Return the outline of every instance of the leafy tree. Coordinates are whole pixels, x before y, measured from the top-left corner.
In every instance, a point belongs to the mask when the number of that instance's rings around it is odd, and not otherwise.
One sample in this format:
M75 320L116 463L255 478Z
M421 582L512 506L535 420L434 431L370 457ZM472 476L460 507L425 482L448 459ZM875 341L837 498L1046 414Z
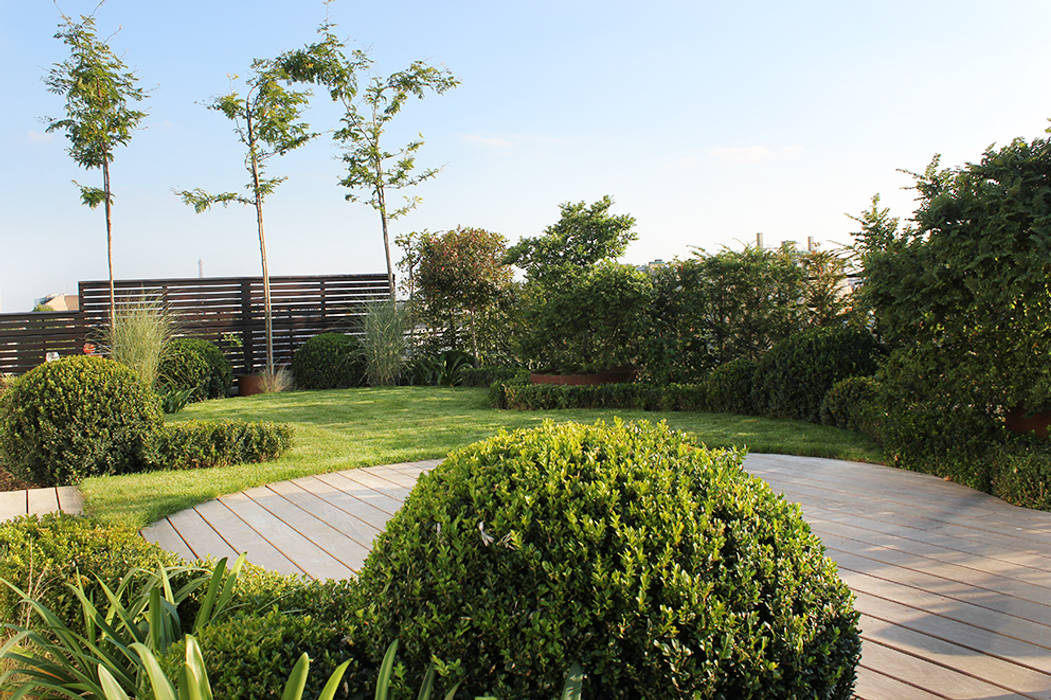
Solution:
M388 205L387 191L411 187L436 176L439 169L416 170L415 156L423 143L422 137L395 150L387 150L381 143L384 132L410 97L423 98L428 91L441 94L460 84L447 69L430 66L422 61L415 61L406 69L387 76L370 76L364 90L358 90L357 73L371 69L372 62L363 51L355 50L348 57L343 43L332 33L332 25L324 24L319 29L321 40L302 49L284 54L279 60L283 69L296 80L326 86L333 100L343 107L344 112L333 138L341 146L346 170L339 183L348 190L346 201L358 201L363 198L380 215L391 300L395 298L394 275L390 249L389 223L411 211L420 201L419 197L407 197L400 206Z
M537 237L523 238L508 251L508 262L526 271L530 280L558 274L567 268L587 269L600 261L620 257L637 235L633 230L635 219L629 215L614 216L608 212L614 201L608 195L589 206L584 202L560 204L561 218Z
M102 203L105 211L111 326L114 321L115 303L112 251L112 213L113 197L110 175L110 167L116 148L128 145L133 132L147 115L144 111L133 108L133 104L146 98L145 92L137 86L137 78L112 51L106 42L98 39L93 16L82 16L78 23L63 15L63 21L54 37L62 41L69 49L69 59L53 65L45 81L49 91L65 98L65 118L48 118L47 132L63 131L68 141L68 153L78 165L86 169L102 169L102 187L86 186L74 181L80 192L82 202L93 209Z
M473 357L479 359L478 316L498 301L511 282L512 272L506 261L506 239L499 234L475 228L459 228L439 234L425 233L419 237L414 283L418 288L418 299L424 318L432 325L441 325L443 321L455 324L465 316L470 328Z
M235 90L212 101L206 108L218 111L234 123L234 131L245 150L244 164L249 176L245 194L234 192L210 193L200 188L176 192L181 199L200 213L217 204L228 205L232 202L251 206L255 209L263 278L267 375L274 375L272 315L268 262L263 217L263 203L287 177L265 177L267 161L301 146L315 136L301 116L310 92L290 90L285 84L289 78L274 60L256 59L251 65L252 74L245 80L245 90L243 94Z

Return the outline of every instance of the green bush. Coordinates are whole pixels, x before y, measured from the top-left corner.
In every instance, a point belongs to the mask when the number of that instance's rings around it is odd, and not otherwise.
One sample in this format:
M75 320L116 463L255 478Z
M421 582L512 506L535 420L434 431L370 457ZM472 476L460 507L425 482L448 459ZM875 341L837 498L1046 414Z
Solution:
M663 386L641 383L628 383L574 386L568 385L534 384L523 382L496 382L490 387L489 400L491 407L524 410L539 410L581 408L619 408L643 410L686 411L708 410L705 389L702 385L674 384Z
M772 417L801 419L819 423L821 401L833 384L846 377L871 375L876 371L878 347L874 338L866 331L849 327L808 328L777 343L760 359L753 378L752 398L758 413Z
M186 421L165 424L152 433L147 441L144 457L146 464L153 469L189 469L268 461L277 458L291 446L293 437L292 425L270 422L222 421Z
M198 338L176 338L166 345L159 369L159 388L160 392L191 390L190 401L197 401L214 398L222 398L227 396L232 388L233 380L232 366L221 351L214 343Z
M330 332L313 336L301 345L295 352L291 366L291 370L297 387L301 389L326 389L356 387L364 385L366 365L362 342L357 337L339 333Z
M65 585L79 580L98 601L104 598L98 579L114 588L132 568L155 569L159 564L172 565L179 563L178 557L143 539L134 529L101 525L91 519L60 514L29 516L0 524L0 577L27 592L77 629L83 629L81 607L72 591ZM40 622L36 616L30 616L17 595L6 586L0 585L0 620L39 628Z
M463 385L474 387L489 387L495 382L507 382L515 379L528 381L529 371L513 367L483 367L469 367L462 370Z
M463 383L465 372L472 369L473 358L469 353L458 349L450 349L435 353L415 353L410 363L403 369L403 381L413 386L456 386Z
M208 666L209 681L215 697L235 699L279 698L289 671L303 653L308 654L311 664L311 673L307 676L305 697L317 697L332 671L350 656L351 649L338 625L326 620L319 620L309 615L291 614L271 610L263 613L242 615L198 628L194 633ZM170 646L167 653L160 659L162 669L169 678L176 678L184 660L186 643L184 639Z
M856 376L843 379L835 383L826 394L820 405L820 416L823 424L864 433L874 438L878 436L875 423L875 409L879 384L875 377Z
M0 400L0 460L15 477L44 486L76 483L87 476L133 472L140 469L144 438L161 423L161 415L157 395L132 370L117 362L97 357L77 356L46 363L25 374Z
M756 412L752 397L753 380L757 365L756 361L746 358L738 358L715 368L703 380L707 401L707 410L748 415Z
M421 480L378 539L358 578L363 602L350 635L361 640L373 662L383 655L384 640L399 637L408 667L421 668L434 655L467 692L512 697L552 697L561 688L566 666L575 661L589 673L587 695L598 698L636 697L667 693L703 697L850 697L860 645L852 597L798 509L741 469L741 453L701 449L687 435L646 423L591 426L547 423L540 429L505 432L455 452Z
M994 449L990 458L991 480L991 493L1009 503L1023 507L1051 511L1051 442L1045 439L1036 439L1030 436L1019 436Z

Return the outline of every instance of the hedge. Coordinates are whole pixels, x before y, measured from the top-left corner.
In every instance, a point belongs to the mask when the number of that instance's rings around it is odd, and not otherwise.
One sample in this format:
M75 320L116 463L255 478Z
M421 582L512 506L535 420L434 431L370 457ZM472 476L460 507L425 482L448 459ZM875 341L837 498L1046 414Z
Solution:
M574 386L566 385L509 383L496 382L490 387L489 402L492 407L525 410L541 410L579 408L620 408L641 410L684 411L708 410L705 385L675 384L663 386L641 383L628 383Z
M289 449L293 439L293 427L288 424L265 422L225 421L193 421L167 423L152 433L147 442L144 459L151 469L189 469L268 461L276 458Z

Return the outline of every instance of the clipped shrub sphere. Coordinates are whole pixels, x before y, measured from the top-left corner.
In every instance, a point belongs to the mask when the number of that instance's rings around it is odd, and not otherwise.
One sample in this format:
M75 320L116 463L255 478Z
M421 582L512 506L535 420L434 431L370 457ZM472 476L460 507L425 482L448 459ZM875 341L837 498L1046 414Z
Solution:
M144 441L162 422L157 397L135 372L122 364L101 357L79 356L65 358L39 366L24 375L0 400L0 460L15 477L43 486L73 484L88 476L133 472L140 468Z
M215 344L201 338L178 338L168 342L159 369L161 389L192 390L191 401L227 397L233 383L233 373L231 365L222 352Z
M826 425L862 432L874 437L876 432L875 421L876 404L879 390L878 382L875 377L856 376L843 379L835 383L826 394L820 405L821 422Z
M362 606L353 638L366 636L370 661L380 658L389 639L400 638L399 658L411 669L423 669L433 655L450 669L450 682L463 680L462 693L505 697L557 697L569 666L578 661L587 675L586 697L850 697L860 645L851 595L797 508L741 469L741 453L701 448L685 434L659 423L545 425L537 429L505 432L457 451L421 480L379 538L359 577Z
M825 395L836 382L847 377L872 375L876 370L879 347L870 332L850 327L818 327L797 333L777 343L760 359L753 378L752 398L758 413L772 417L801 419L813 422L820 422L820 405Z
M358 338L340 333L322 333L309 339L296 350L291 366L292 373L297 387L301 389L327 389L355 387L365 385L366 369L366 362L362 343Z

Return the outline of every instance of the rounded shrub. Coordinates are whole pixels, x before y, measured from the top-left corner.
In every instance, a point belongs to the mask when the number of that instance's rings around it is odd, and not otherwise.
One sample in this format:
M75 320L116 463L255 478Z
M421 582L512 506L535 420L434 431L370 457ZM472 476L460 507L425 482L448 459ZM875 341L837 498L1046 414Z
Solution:
M465 692L510 697L557 696L569 665L578 661L587 674L586 696L608 698L674 695L705 697L849 697L860 647L852 596L798 509L742 470L740 452L702 449L688 436L658 424L617 422L612 425L544 424L541 428L503 433L455 452L422 479L379 537L358 578L362 605L350 634L366 646L371 664L383 655L385 641L400 639L399 657L412 669L424 668L433 654Z
M821 401L834 383L847 377L871 375L876 371L879 348L873 336L865 330L843 326L813 328L797 333L777 343L760 359L754 376L752 398L759 413L773 417L798 419L819 422Z
M30 516L0 524L0 578L22 589L78 629L84 624L81 608L75 594L65 585L79 579L96 600L104 599L99 579L114 590L129 570L136 568L154 569L160 564L171 566L179 563L178 557L145 540L132 528L104 526L89 518L58 514ZM39 616L30 615L18 596L7 586L0 584L0 620L35 627L41 624Z
M751 414L756 411L752 399L752 385L757 363L749 358L738 358L715 368L704 378L704 384L708 407L711 411L741 414Z
M875 426L875 408L878 394L879 384L875 377L857 376L843 379L835 383L826 394L820 405L820 415L822 424L862 432L875 438L877 432Z
M263 613L241 615L197 628L194 632L207 667L210 686L215 697L237 699L278 698L291 670L302 653L307 653L311 663L303 697L317 697L333 670L349 657L350 648L337 624L306 615L292 614L271 610ZM185 638L171 645L161 660L161 665L170 678L175 677L185 658ZM353 677L355 669L348 671Z
M993 450L991 458L991 493L1009 503L1028 508L1051 511L1051 442L1031 436L1018 436Z
M303 389L329 389L361 386L365 384L366 374L366 360L362 343L358 338L340 333L323 333L312 337L296 350L291 366L292 373L297 387Z
M192 390L191 400L196 401L213 398L221 398L228 395L233 383L233 373L231 364L215 344L199 338L178 338L169 342L166 346L159 370L161 389L176 390Z
M86 476L133 472L141 467L144 440L161 424L161 414L156 394L131 369L117 362L97 357L76 356L44 364L25 374L0 400L0 458L7 469L16 477L44 486L76 483Z

